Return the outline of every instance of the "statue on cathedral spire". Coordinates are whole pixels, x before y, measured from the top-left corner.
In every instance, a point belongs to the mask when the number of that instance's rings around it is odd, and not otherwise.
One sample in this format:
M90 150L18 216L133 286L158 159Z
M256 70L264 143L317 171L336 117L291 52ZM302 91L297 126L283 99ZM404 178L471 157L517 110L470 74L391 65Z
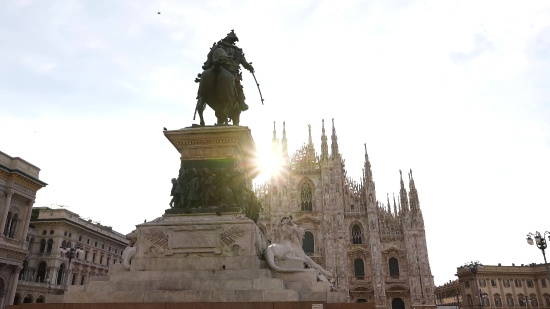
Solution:
M207 104L215 111L217 119L217 125L228 124L228 118L232 121L234 125L239 125L240 115L241 112L248 110L248 106L245 102L245 98L242 84L241 86L242 76L240 65L251 72L259 89L259 85L254 74L254 69L251 62L247 62L243 50L235 45L239 40L233 29L225 38L213 44L207 56L207 60L202 67L203 71L195 80L199 85L194 120L197 112L199 113L201 127L205 125L203 116L203 112ZM263 99L260 92L260 96L263 104Z

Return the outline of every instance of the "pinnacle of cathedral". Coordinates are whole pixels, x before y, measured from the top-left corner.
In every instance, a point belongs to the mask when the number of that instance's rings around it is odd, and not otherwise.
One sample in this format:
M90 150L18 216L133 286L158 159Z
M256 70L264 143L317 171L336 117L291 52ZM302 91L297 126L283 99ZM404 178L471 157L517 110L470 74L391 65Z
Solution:
M273 123L273 131L272 146L272 150L273 154L274 154L278 155L279 151L278 152L279 145L278 140L276 134L275 120Z
M337 139L336 130L334 124L334 118L332 118L332 127L331 146L331 157L334 159L338 157L339 157L339 151Z
M322 127L321 146L321 159L322 161L326 161L329 157L328 154L328 150L327 137L325 133L324 118L322 121Z
M286 160L289 156L288 153L288 149L286 133L286 125L284 121L283 122L283 136L281 141L281 145L282 151L281 149L281 154Z
M403 171L399 170L400 174L400 189L399 198L400 196L401 207L402 211L407 212L408 212L409 208L407 194L404 184L402 176L402 172Z
M387 207L388 213L392 214L391 213L391 204L389 198L389 193L387 193Z
M370 184L372 182L373 184L371 165L369 159L367 150L366 146L366 142L364 145L365 149L365 153L364 172L364 177L366 184Z
M411 168L409 175L409 196L410 206L411 210L419 210L419 201L417 189L416 189L414 181L412 174L412 170Z
M396 203L395 197L395 193L393 193L393 203L394 213L397 217L398 213Z

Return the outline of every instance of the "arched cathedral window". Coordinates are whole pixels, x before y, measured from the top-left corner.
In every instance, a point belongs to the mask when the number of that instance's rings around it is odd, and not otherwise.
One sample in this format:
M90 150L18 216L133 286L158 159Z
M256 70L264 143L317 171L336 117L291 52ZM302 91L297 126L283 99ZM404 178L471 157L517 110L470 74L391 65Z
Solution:
M308 184L307 182L302 185L301 190L301 211L312 211L312 189L309 183Z
M399 277L399 264L397 259L395 258L390 258L389 261L389 268L390 276L393 277Z
M308 253L313 254L314 252L314 237L312 233L308 231L306 231L304 237L303 245L302 247L305 253L308 254Z
M362 244L362 233L360 227L356 224L352 226L351 239L352 244Z
M358 258L354 260L354 274L357 280L363 280L365 275L364 266L364 261L360 258Z

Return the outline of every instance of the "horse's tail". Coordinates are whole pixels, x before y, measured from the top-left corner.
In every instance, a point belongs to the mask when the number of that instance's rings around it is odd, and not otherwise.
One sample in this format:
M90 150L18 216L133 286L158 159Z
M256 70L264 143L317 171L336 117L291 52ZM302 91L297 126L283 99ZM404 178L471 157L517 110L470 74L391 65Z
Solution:
M282 268L276 265L274 261L274 256L273 249L274 248L268 247L265 253L265 258L268 264L271 269L281 273L286 273L303 272L312 271L309 269L292 269Z

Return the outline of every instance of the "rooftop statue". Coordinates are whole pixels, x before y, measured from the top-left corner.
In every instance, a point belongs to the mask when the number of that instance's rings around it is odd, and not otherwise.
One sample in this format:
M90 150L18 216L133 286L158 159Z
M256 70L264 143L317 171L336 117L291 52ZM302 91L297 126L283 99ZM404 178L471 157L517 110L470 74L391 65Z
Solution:
M239 40L233 29L225 38L213 44L207 57L207 60L202 67L203 71L195 81L199 83L197 102L194 119L198 111L201 126L205 126L203 112L208 104L215 112L217 120L217 125L227 124L230 119L234 125L239 125L240 113L248 109L243 91L243 86L241 85L242 75L240 68L241 65L254 75L254 69L251 63L246 61L243 50L235 45ZM258 88L259 90L259 85L256 81Z

